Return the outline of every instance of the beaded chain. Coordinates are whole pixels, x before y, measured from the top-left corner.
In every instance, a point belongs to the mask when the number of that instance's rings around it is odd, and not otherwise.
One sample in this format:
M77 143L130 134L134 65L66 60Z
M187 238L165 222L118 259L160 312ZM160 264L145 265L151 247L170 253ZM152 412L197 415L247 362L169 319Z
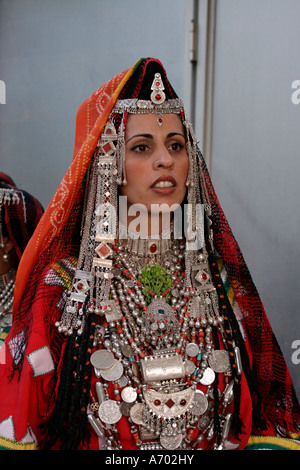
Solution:
M5 274L0 277L0 332L6 327L11 325L12 317L12 308L14 293L15 277L16 271L12 270Z

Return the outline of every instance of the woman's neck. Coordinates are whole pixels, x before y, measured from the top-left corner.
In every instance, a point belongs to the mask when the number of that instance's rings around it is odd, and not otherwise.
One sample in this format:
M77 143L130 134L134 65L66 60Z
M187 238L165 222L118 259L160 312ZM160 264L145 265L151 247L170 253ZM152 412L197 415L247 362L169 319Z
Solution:
M143 214L141 213L137 216L131 216L127 214L126 217L120 217L120 224L127 229L128 233L132 233L134 237L146 238L159 238L167 232L171 224L171 219L170 214Z

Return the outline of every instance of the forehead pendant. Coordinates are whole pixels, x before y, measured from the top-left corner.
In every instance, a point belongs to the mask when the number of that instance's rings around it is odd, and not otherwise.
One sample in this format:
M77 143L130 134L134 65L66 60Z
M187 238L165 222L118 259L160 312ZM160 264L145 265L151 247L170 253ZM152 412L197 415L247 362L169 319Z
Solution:
M151 87L152 92L150 97L152 102L156 105L160 105L164 102L166 97L164 91L164 87L160 73L156 73ZM163 121L162 118L162 114L158 112L157 122L159 126L161 126Z
M157 105L158 104L162 104L165 100L166 97L164 91L164 86L161 77L160 73L156 73L151 87L152 92L150 97L152 102Z

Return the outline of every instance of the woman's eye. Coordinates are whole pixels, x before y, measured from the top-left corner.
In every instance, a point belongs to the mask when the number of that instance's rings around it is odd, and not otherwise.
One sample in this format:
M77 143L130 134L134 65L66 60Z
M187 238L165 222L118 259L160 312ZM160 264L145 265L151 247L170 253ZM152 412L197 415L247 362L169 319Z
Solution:
M184 146L182 143L178 142L175 142L170 145L171 150L177 152L182 150Z
M139 152L141 153L146 151L147 149L147 145L145 144L139 144L135 145L132 149L134 151Z

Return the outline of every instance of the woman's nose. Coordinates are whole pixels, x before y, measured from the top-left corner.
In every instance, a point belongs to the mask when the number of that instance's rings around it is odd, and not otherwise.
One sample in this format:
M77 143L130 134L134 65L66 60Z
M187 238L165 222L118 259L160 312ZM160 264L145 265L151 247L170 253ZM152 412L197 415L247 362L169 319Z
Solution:
M167 148L165 147L161 147L157 149L154 160L154 168L157 169L162 167L167 168L173 167L174 161Z

